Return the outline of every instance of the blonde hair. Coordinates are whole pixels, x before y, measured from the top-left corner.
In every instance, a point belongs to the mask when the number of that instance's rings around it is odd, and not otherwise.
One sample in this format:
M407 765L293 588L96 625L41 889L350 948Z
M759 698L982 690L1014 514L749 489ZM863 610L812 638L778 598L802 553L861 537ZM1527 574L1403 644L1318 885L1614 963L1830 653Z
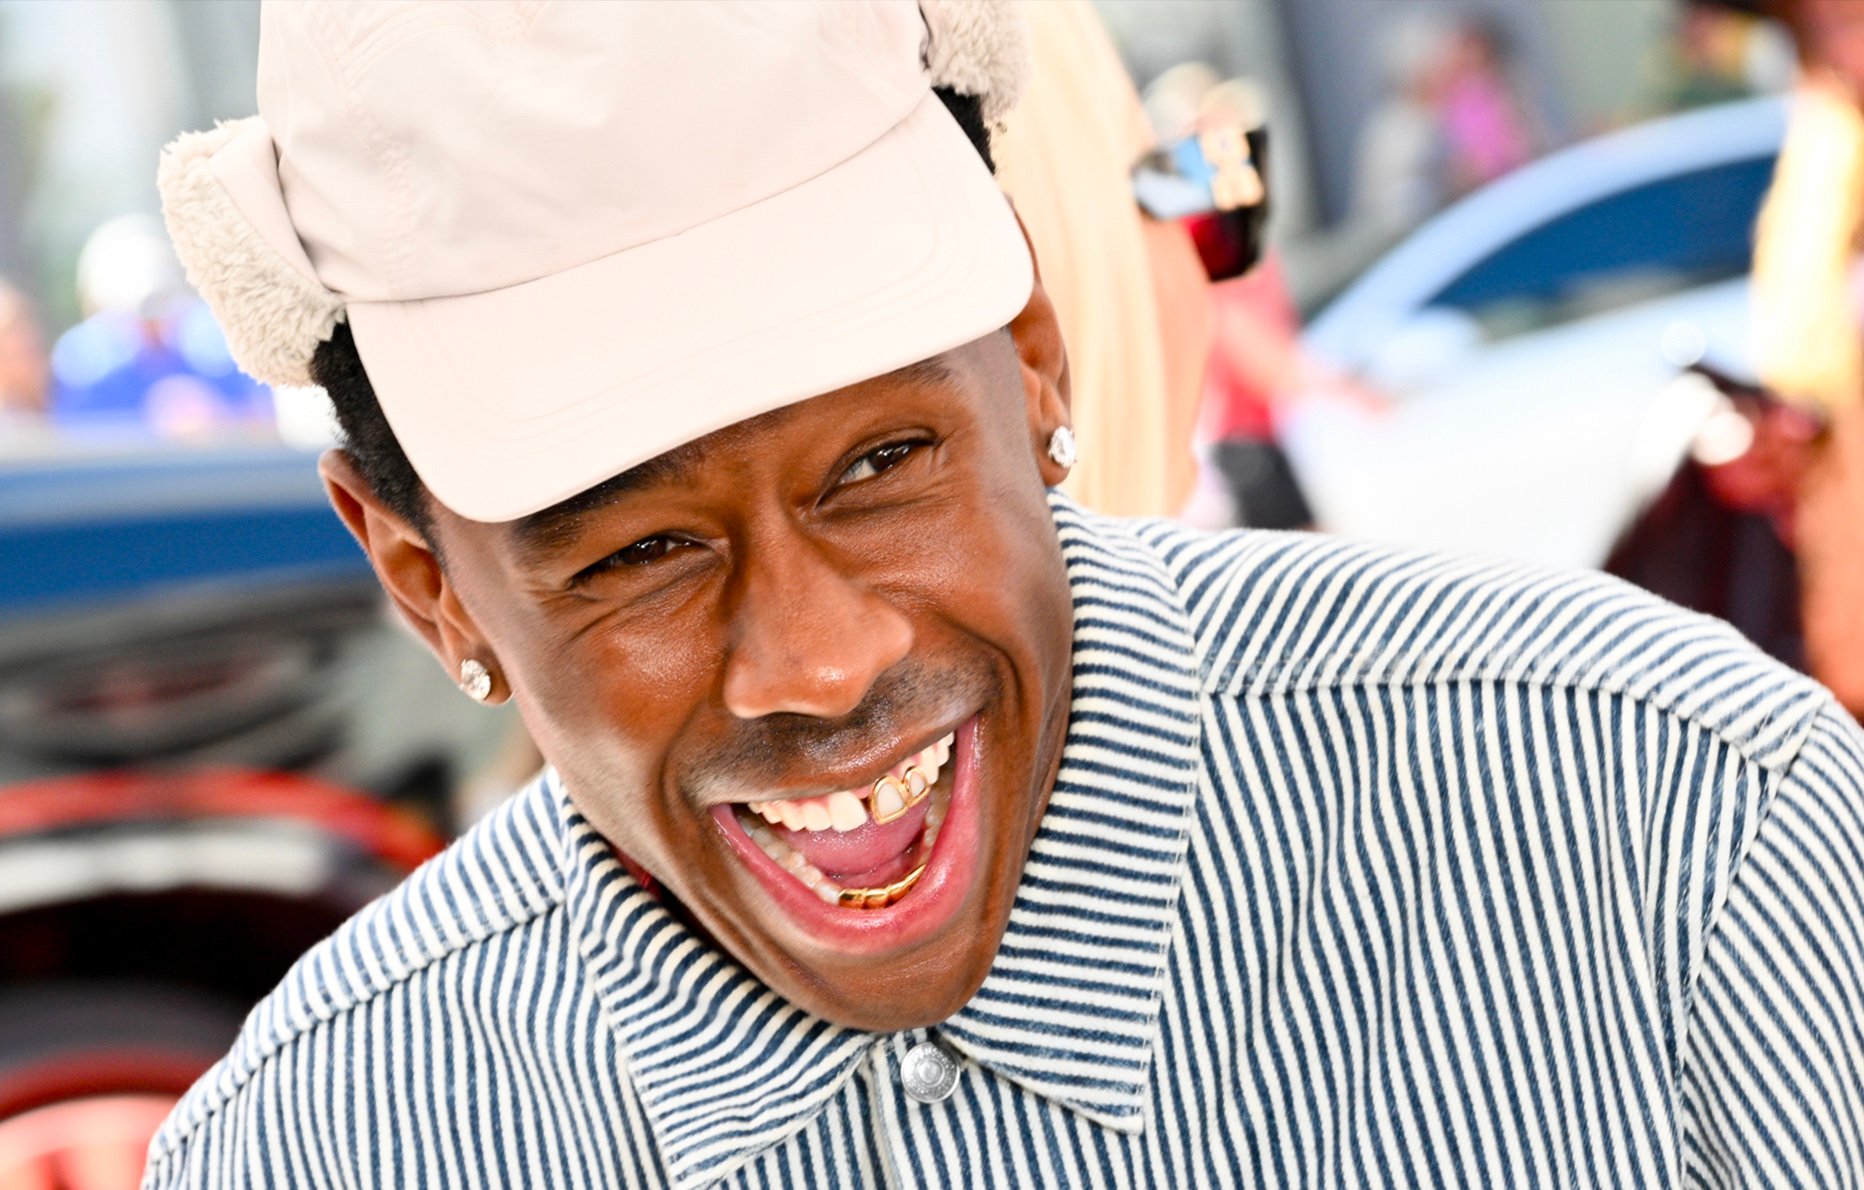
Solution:
M1087 0L1045 0L1023 6L1029 17L1034 65L1029 87L994 144L999 181L1013 199L1033 243L1043 283L1056 309L1069 359L1073 422L1082 449L1064 489L1088 506L1117 515L1169 515L1182 507L1196 473L1190 447L1198 384L1178 385L1162 321L1145 226L1132 194L1129 169L1154 143L1141 104L1110 40Z
M1782 396L1835 412L1864 400L1864 347L1851 280L1856 241L1864 218L1864 120L1853 97L1833 78L1811 76L1796 95L1776 173L1758 224L1753 274L1753 344L1762 382Z

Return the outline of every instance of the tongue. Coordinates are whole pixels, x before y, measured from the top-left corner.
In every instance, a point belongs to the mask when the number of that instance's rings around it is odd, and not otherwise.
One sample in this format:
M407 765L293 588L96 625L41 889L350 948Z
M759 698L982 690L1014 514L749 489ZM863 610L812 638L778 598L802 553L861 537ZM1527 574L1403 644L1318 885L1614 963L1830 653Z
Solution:
M930 798L908 809L902 817L883 825L870 821L849 832L793 830L778 825L771 828L785 844L800 854L827 877L843 887L869 887L862 881L887 875L922 837Z

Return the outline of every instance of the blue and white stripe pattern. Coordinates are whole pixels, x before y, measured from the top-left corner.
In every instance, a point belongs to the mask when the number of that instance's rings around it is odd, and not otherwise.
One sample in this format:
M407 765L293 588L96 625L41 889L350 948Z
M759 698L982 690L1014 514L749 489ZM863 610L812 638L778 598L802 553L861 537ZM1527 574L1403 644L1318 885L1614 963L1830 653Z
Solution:
M153 1145L147 1187L1194 1187L1864 1187L1864 737L1817 686L1764 660L1727 630L1599 578L1478 564L1294 535L1218 535L1094 518L1055 498L1076 609L1074 704L1062 770L996 965L973 1001L942 1027L887 1036L852 1032L798 1012L686 928L628 876L549 775L310 954L253 1014L236 1049L185 1098ZM901 1057L931 1035L962 1059L957 1093L928 1106L903 1093Z

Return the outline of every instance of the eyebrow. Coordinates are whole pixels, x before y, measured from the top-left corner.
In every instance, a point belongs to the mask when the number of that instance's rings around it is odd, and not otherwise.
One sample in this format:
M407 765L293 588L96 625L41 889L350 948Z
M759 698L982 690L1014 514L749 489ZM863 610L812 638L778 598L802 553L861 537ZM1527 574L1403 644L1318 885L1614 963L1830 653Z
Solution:
M938 356L918 361L894 371L890 376L909 382L934 387L946 387L958 385L957 373Z
M528 558L536 558L565 543L577 521L631 493L653 487L677 484L687 479L699 466L706 449L700 441L693 441L653 457L565 500L512 522L510 530L520 551Z

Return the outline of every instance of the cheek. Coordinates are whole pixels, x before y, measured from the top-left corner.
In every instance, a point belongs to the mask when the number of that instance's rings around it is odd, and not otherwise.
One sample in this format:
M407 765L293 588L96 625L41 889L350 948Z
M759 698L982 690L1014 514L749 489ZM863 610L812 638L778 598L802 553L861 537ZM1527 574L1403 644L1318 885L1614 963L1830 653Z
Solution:
M1014 662L1021 679L1040 687L1066 680L1072 606L1053 522L1039 476L1031 483L1005 466L1006 482L978 485L962 506L949 510L936 529L926 533L912 570L938 603L937 613L968 635L984 639Z
M631 632L596 624L563 640L528 640L523 661L513 666L512 683L524 718L544 755L560 768L635 783L654 780L660 756L705 700L718 667L718 649L705 625L679 620L652 632Z
M993 439L983 454L944 479L935 493L913 509L912 515L861 533L864 568L874 589L909 602L925 602L970 622L982 615L997 620L1025 606L1053 553L1054 530L1039 472L1020 448L1026 437L1005 434Z

